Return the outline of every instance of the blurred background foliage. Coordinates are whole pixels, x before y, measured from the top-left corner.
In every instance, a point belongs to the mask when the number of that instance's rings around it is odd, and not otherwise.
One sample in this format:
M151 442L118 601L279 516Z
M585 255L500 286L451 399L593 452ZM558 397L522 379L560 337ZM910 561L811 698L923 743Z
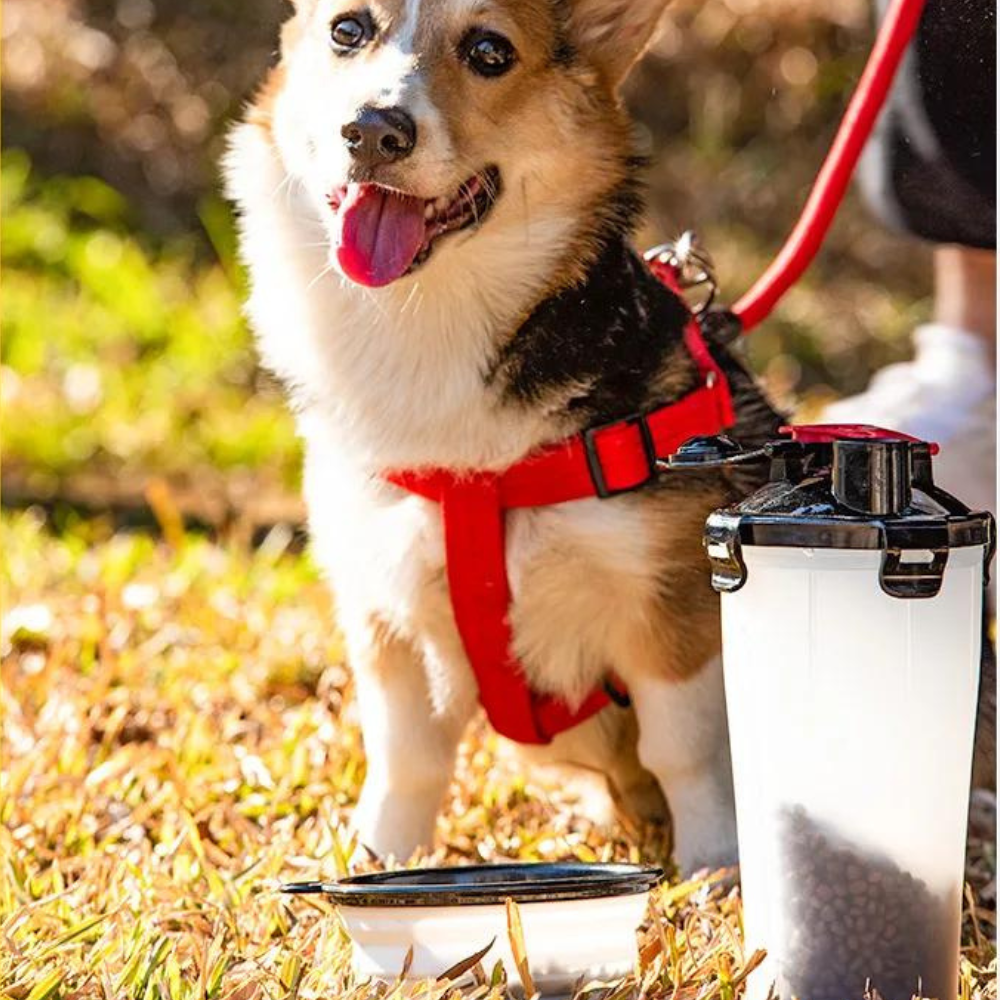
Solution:
M5 502L18 504L62 498L93 507L155 504L156 483L166 482L183 510L215 523L239 512L264 522L294 515L298 456L292 425L275 386L259 371L240 309L244 281L235 255L231 215L219 192L217 165L226 128L274 55L278 25L287 12L279 0L8 0L4 3L2 233L4 275L2 361ZM871 42L871 11L866 0L673 0L655 47L630 80L627 95L652 158L650 216L640 236L644 245L695 227L717 260L725 299L734 299L765 266L798 212ZM906 333L928 312L929 258L925 248L879 229L853 195L818 263L750 345L752 361L782 405L814 412L826 398L862 387L872 369L907 352Z

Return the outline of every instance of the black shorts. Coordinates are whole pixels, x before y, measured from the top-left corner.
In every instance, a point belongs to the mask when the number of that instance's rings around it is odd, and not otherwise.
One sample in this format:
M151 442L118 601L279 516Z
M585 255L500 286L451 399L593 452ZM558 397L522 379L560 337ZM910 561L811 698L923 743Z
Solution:
M888 104L865 151L859 171L860 186L874 211L885 224L937 243L955 243L977 248L996 248L996 9L992 0L928 0L917 35L901 66ZM879 0L882 11L886 0Z

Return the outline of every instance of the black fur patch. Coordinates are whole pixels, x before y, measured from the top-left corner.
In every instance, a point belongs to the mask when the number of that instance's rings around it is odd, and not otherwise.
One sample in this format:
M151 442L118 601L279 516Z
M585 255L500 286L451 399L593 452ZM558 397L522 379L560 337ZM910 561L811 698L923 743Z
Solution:
M701 376L684 343L683 332L690 314L682 300L652 275L644 261L629 246L625 237L639 205L637 187L627 185L603 225L604 237L599 254L581 281L541 301L500 353L488 376L489 383L502 385L505 398L520 405L541 406L558 399L561 415L577 429L623 418L672 401L696 388ZM738 356L741 349L738 321L722 309L702 319L706 342L729 382L737 421L729 433L747 447L757 447L774 436L782 420L763 395L755 379ZM749 470L748 482L738 486L753 488L760 473ZM674 390L665 396L662 388L666 381Z
M702 331L709 349L725 375L732 395L736 421L729 434L747 448L755 448L774 438L778 425L789 422L787 416L775 411L743 360L744 344L743 331L736 317L728 310L714 309L702 318Z
M688 312L682 302L651 275L645 265L620 237L607 242L583 282L567 288L539 304L501 353L492 377L502 379L507 397L531 405L572 392L568 408L579 415L582 424L600 422L641 410L661 400L651 399L651 384L667 364L684 364L682 335ZM689 363L692 384L697 374Z
M559 67L564 68L572 66L575 61L577 55L576 50L568 38L557 38L552 55L552 64Z

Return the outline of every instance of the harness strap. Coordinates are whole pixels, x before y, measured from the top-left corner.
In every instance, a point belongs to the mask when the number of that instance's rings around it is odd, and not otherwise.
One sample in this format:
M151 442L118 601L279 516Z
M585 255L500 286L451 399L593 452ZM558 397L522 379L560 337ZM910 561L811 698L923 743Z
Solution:
M684 333L692 354L698 362L704 384L676 402L597 427L539 451L502 472L457 472L446 469L409 470L390 473L386 478L395 485L441 505L450 596L458 630L478 684L480 700L493 727L504 736L525 744L546 744L559 733L578 724L621 697L598 687L575 709L560 698L533 691L513 653L509 613L511 594L506 565L506 510L549 505L591 497L607 497L642 487L655 476L657 460L673 453L688 437L722 432L734 421L729 386L705 345L699 325L693 318Z

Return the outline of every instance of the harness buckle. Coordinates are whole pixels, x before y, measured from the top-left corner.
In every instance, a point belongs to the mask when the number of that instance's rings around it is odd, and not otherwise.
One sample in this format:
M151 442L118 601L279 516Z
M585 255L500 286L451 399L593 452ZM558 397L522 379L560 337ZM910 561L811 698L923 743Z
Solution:
M644 414L634 414L627 417L585 429L582 433L582 437L589 473L599 499L605 499L641 488L650 482L656 476L658 469L658 460L652 434ZM637 428L647 466L647 475L640 482L617 488L610 488L607 483L596 440L597 435L606 430L622 425Z

